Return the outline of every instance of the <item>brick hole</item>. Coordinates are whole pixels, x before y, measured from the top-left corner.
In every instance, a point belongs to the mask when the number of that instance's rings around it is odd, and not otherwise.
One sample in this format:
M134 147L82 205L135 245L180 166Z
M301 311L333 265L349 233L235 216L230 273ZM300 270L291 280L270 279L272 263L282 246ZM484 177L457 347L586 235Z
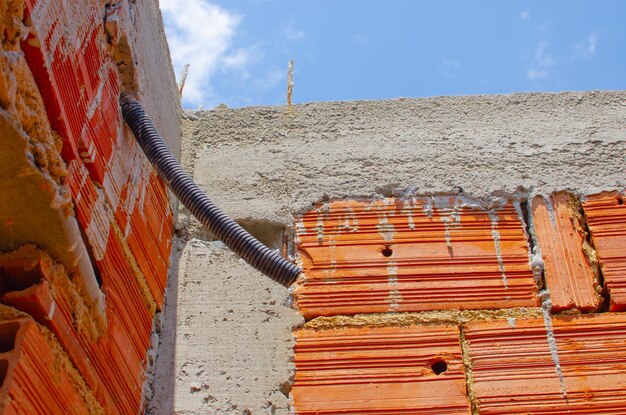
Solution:
M617 201L618 205L623 205L623 198L621 194L618 194L617 197Z
M389 246L385 246L381 251L382 255L385 257L391 257L393 253L393 248L392 250Z
M447 371L447 363L443 360L440 360L436 361L431 364L431 368L433 372L435 375L439 375Z
M6 323L0 324L0 353L8 352L14 349L15 345L15 339L20 325L16 322L10 322Z
M6 360L0 360L0 388L2 388L2 387L8 371L8 361Z
M13 291L22 291L40 282L41 278L40 270L36 267L30 270L25 269L21 264L20 266L6 267L0 266L0 295Z

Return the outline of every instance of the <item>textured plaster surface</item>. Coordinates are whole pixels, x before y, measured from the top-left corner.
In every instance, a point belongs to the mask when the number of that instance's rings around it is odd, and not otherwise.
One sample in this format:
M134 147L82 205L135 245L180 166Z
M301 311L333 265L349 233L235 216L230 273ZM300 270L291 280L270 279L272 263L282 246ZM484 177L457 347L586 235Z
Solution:
M542 193L569 188L582 192L591 192L625 186L624 159L626 148L626 91L613 92L573 92L553 94L524 94L320 103L296 105L290 111L285 107L257 107L188 113L183 123L184 134L183 155L196 180L215 202L236 219L256 219L291 224L293 213L310 207L311 203L330 198L455 191L459 189L478 197L513 192L521 188L532 189Z
M177 293L177 300L169 295L158 356L154 395L149 408L150 414L268 414L289 415L288 396L280 390L283 384L288 383L293 372L293 365L290 359L294 343L291 328L302 323L301 317L285 304L286 290L250 267L219 242L208 242L194 239L186 244L180 259L177 287L169 287L170 294Z
M506 196L520 191L545 193L568 188L585 193L625 186L624 158L626 144L626 92L577 92L554 94L526 94L306 104L292 107L258 107L185 113L183 121L182 159L185 166L206 193L236 220L256 225L257 236L267 237L292 224L294 215L310 208L312 203L329 199L463 191L476 197ZM152 413L288 414L288 400L280 391L280 385L292 376L293 342L291 330L301 318L283 304L287 299L287 291L252 269L219 244L191 239L182 252L178 281L171 279L157 366ZM206 232L184 214L179 217L178 229L185 238L207 238ZM307 325L373 324L366 316L311 322ZM418 321L445 321L464 322L469 315L421 315L406 317ZM398 324L397 315L377 317L383 325ZM520 316L537 315L537 309L520 310ZM512 315L487 315L487 319L516 318Z
M179 95L166 38L158 1L153 0L140 2L130 2L128 17L123 23L123 29L128 35L128 39L136 74L137 87L142 104L155 123L160 133L177 159L180 159L181 139L180 114L181 110Z

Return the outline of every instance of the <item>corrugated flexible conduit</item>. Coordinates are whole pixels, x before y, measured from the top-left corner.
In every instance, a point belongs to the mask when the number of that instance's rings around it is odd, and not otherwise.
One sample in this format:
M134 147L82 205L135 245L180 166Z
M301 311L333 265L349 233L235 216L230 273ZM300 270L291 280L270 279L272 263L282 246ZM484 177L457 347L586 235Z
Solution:
M175 195L203 225L207 227L212 234L252 266L275 281L287 287L291 285L301 272L300 268L283 258L276 252L266 247L227 215L208 198L175 159L158 132L154 124L138 101L127 94L123 92L120 96L120 104L124 118L144 152L155 169Z

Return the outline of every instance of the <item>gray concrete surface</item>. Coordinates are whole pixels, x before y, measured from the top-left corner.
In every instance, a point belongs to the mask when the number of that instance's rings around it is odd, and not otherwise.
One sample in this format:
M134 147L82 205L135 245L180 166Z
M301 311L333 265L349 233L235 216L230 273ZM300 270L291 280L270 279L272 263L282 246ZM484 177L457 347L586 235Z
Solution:
M112 24L106 23L105 27L111 46L111 54L117 65L121 83L122 90L135 94L150 117L175 158L180 161L182 140L181 121L182 110L179 92L173 68L158 0L139 1L116 2L120 9ZM178 210L178 203L172 193L168 192L170 196L170 206L176 218Z
M181 255L177 282L168 288L168 306L163 324L152 400L148 408L150 414L264 414L289 415L289 408L286 386L293 372L293 364L290 358L294 342L290 329L303 322L302 318L285 304L287 291L247 265L220 242L207 242L195 239L187 243Z
M181 130L180 121L181 107L179 95L168 46L158 0L137 2L124 2L122 7L130 9L124 15L122 26L128 36L128 45L131 51L136 74L136 89L147 112L153 119L160 133L177 159L180 157L181 141Z
M183 121L183 157L201 186L219 205L235 218L291 223L293 212L308 208L311 203L327 198L387 195L406 192L420 193L450 191L460 187L468 194L480 197L503 192L512 193L521 188L546 192L570 188L585 192L625 186L626 182L624 163L626 146L626 91L614 92L577 92L553 94L523 94L307 104L294 106L290 112L284 107L258 107L196 112Z
M571 189L587 193L626 185L626 92L576 92L556 94L528 94L306 104L292 107L262 107L187 113L183 123L183 163L211 198L236 219L244 222L266 239L276 238L283 226L292 226L294 214L321 200L348 197L373 197L396 194L462 191L477 197ZM182 255L178 279L170 282L152 404L152 414L288 414L288 400L278 389L292 374L292 328L301 318L282 304L287 298L286 290L259 274L217 243L191 239ZM188 238L210 237L184 214L179 218L178 231Z

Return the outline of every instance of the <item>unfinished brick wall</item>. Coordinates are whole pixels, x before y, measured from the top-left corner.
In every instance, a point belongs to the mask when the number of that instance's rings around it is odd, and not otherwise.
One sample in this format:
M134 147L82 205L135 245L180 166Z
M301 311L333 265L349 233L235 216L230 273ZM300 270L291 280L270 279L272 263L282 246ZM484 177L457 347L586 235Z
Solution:
M154 316L162 306L172 241L173 219L169 196L121 118L117 97L123 89L137 95L151 113L176 155L180 149L179 103L161 24L158 3L150 0L104 2L99 0L64 2L45 0L0 0L1 69L0 74L0 204L0 301L7 306L0 315L2 327L21 327L13 334L2 335L0 361L0 413L136 413L141 410L143 386ZM62 367L39 368L51 353L67 363ZM37 382L42 391L34 393L27 381Z
M337 201L324 203L296 220L296 241L299 259L304 271L294 291L295 306L308 321L295 332L295 376L291 394L296 414L478 414L551 413L618 414L626 412L626 315L613 312L623 310L621 282L625 274L623 265L626 221L622 211L622 193L614 192L584 197L562 192L546 196L529 196L521 201L496 200L487 203L462 196L428 196L399 199Z

